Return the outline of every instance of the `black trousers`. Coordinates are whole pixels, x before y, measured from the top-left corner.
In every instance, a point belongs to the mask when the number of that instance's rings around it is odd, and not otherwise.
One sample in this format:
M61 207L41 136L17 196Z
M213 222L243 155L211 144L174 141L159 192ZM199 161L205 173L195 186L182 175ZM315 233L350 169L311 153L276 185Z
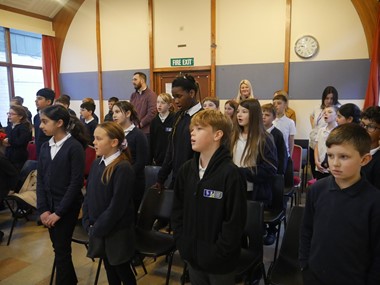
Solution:
M72 209L67 213L57 222L55 226L49 229L50 238L52 242L55 254L56 274L56 285L66 285L77 284L78 281L76 275L72 260L72 256L71 241L74 229L77 222L79 213L80 207L72 207L75 209Z
M129 262L114 266L109 264L107 258L104 258L104 265L106 270L108 282L111 285L136 285L136 280L134 274L131 269L130 264Z

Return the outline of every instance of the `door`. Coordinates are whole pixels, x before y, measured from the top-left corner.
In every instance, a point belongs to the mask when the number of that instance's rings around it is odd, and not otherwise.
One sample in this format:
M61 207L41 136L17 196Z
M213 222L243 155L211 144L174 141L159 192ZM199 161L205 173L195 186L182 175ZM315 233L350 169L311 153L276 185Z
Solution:
M204 98L209 96L210 92L211 82L210 70L198 71L191 71L193 70L186 71L181 70L181 71L156 72L154 74L155 91L157 95L164 92L167 92L171 94L171 84L174 79L179 76L183 76L186 74L192 75L199 84L199 90L197 95L197 99L201 102Z

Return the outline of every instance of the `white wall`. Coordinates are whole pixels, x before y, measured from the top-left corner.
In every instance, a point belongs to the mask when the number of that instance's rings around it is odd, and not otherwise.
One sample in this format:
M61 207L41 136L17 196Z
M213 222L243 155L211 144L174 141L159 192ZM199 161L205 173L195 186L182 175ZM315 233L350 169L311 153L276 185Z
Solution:
M51 36L55 36L55 32L53 30L52 26L52 22L23 15L3 10L0 9L0 26L36 33Z

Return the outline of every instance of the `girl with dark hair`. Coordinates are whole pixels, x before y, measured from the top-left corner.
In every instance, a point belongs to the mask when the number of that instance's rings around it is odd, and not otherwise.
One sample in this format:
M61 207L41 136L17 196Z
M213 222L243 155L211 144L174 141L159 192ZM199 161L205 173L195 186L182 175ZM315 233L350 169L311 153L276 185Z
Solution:
M336 88L332 86L327 86L324 90L322 94L321 104L315 107L310 115L310 122L312 130L309 135L309 154L311 169L314 177L316 177L315 163L314 156L314 151L316 143L316 139L319 129L327 125L324 119L324 108L334 106L340 106L338 99L338 92Z
M240 102L238 107L236 120L234 121L235 127L234 126L231 142L231 151L233 156L233 160L236 165L242 168L247 180L248 199L262 201L267 205L271 205L272 197L270 183L270 177L276 174L278 162L276 148L272 136L265 129L263 124L261 107L258 99L247 99Z
M134 192L134 199L136 215L145 190L145 175L144 171L145 167L148 163L149 157L149 150L148 141L146 136L141 129L137 128L139 124L139 119L136 111L133 105L127 101L119 101L114 104L112 111L113 111L113 120L123 128L128 148L131 155L131 164L136 176L136 180Z
M105 122L98 125L94 133L95 138L94 143L96 154L100 157L93 162L88 179L87 186L87 190L83 206L83 217L82 221L84 227L90 235L90 242L89 249L94 246L93 241L100 240L100 255L94 256L89 255L89 257L103 257L107 275L108 283L112 285L136 285L136 280L130 266L130 261L135 252L134 215L133 193L134 191L135 175L130 162L129 154L126 150L126 145L124 131L120 125L114 122Z
M4 139L3 143L6 148L5 154L11 163L15 166L19 172L28 158L27 144L32 140L32 127L30 122L28 119L26 111L24 107L16 105L11 105L8 114L8 118L10 123L6 129L7 138Z
M277 150L272 135L266 131L263 123L261 106L257 99L247 99L240 102L239 104L231 141L231 151L234 163L240 168L247 181L247 199L259 201L263 202L266 206L270 206L272 202L271 178L276 174L278 165ZM267 234L263 241L267 245L273 244L275 240L276 227L270 226Z
M231 118L231 120L235 121L234 120L235 116L236 118L237 109L239 104L234 100L227 100L224 106L224 114Z
M162 188L171 171L172 173L172 180L169 187L172 188L178 171L182 164L193 157L194 152L192 151L189 127L192 116L199 112L202 108L201 104L197 101L196 96L198 92L198 85L193 76L186 74L186 75L177 77L172 83L172 96L174 97L174 101L179 111L176 114L174 118L174 122L172 131L169 137L168 145L164 162L158 174L156 187Z
M41 222L48 228L55 255L55 263L57 272L56 277L56 284L76 284L78 282L72 261L71 250L71 238L77 221L83 198L81 190L84 179L85 156L84 149L88 142L87 138L82 135L84 132L84 125L76 118L70 116L67 110L62 106L57 105L44 108L40 114L41 123L39 127L47 136L51 136L50 140L44 143L41 147L38 164L37 173L37 209L40 215Z
M360 118L361 112L358 106L352 103L348 103L343 105L338 109L337 114L337 124L340 125L348 123L354 123L359 124L360 122Z

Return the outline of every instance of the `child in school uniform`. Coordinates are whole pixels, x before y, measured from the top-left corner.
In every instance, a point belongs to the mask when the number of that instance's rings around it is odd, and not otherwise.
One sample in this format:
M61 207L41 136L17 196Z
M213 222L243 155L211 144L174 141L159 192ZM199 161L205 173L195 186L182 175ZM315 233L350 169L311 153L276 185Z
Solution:
M90 102L85 102L80 105L80 113L83 118L83 121L86 128L90 137L90 145L93 145L94 136L94 132L96 127L98 123L95 119L93 115L95 110L95 104L94 104Z
M276 110L276 118L273 122L273 125L277 128L282 132L287 149L289 157L292 157L293 150L294 144L294 137L296 133L296 129L294 121L286 116L286 109L288 105L288 98L284 95L279 94L274 96L273 100L273 104Z
M219 98L215 97L205 97L202 101L202 106L204 110L210 109L215 110L219 110L220 101Z
M150 162L154 165L161 166L164 160L168 144L169 134L171 133L174 121L175 114L173 111L173 99L171 95L167 93L162 93L157 96L157 108L158 114L153 120L150 125L150 155L151 157Z
M337 125L336 119L337 117L337 106L331 106L325 108L323 117L326 124L326 126L319 129L316 138L316 143L314 153L314 158L316 169L316 179L320 179L330 175L329 168L328 170L327 156L326 154L327 150L325 142L327 138L330 133Z
M180 76L173 80L172 85L172 93L176 105L178 109L178 111L175 116L172 131L169 137L169 142L162 167L159 171L155 187L159 188L163 188L163 186L170 173L172 172L172 180L169 187L172 188L178 171L182 164L193 157L194 153L191 147L191 142L190 138L189 127L192 116L193 116L202 109L201 104L197 101L196 96L199 88L193 76L187 74L184 76Z
M226 114L233 122L235 119L238 106L238 103L234 100L227 100L224 106L224 114Z
M273 104L270 103L262 105L263 123L264 127L268 133L272 134L277 151L278 164L277 173L284 175L287 165L288 155L285 143L282 132L273 125L273 121L275 120L276 116L276 112Z
M337 116L336 120L338 125L341 125L347 123L355 123L359 124L360 122L360 118L361 112L358 106L352 103L348 103L339 107L338 111L337 112Z
M135 179L135 174L130 163L130 158L126 148L125 136L123 128L118 124L114 122L105 122L98 125L95 131L95 136L94 145L96 153L100 157L93 162L87 182L87 190L83 207L83 217L82 222L84 227L90 235L90 248L93 236L103 240L104 263L107 274L108 284L113 285L118 285L122 284L131 285L136 285L136 280L130 266L130 261L135 252L134 215L134 210L133 195Z
M363 171L366 176L367 180L374 186L380 190L380 106L372 106L365 109L361 115L361 120L360 125L366 129L371 138L371 148L370 153L372 157L371 161L362 168Z
M192 148L195 152L195 157L187 162L180 168L175 183L174 190L175 194L173 203L172 224L176 244L181 256L189 266L189 271L191 284L217 284L230 285L235 284L235 271L240 252L240 244L246 217L246 184L238 169L232 161L228 147L229 139L232 125L229 119L219 111L213 110L203 110L194 115L190 124Z
M44 108L40 114L41 123L40 128L47 136L51 136L50 140L42 145L40 152L37 171L37 209L40 215L41 222L49 229L50 238L52 242L55 254L56 273L56 284L77 284L77 279L72 261L71 252L71 238L77 221L83 198L81 190L83 183L83 176L85 164L85 156L84 149L88 142L88 138L83 136L84 130L83 124L75 117L70 117L69 112L62 106L56 105Z
M339 126L332 130L326 141L329 167L332 175L313 184L308 192L303 220L301 227L299 255L299 259L305 285L343 284L348 285L371 285L380 284L380 192L367 181L360 169L371 160L370 149L371 139L367 132L357 124L350 123Z
M25 162L28 158L28 152L27 148L28 144L32 139L32 125L28 119L26 111L23 106L15 105L11 105L8 113L8 117L11 124L7 126L6 130L7 138L4 139L3 143L6 147L5 155L16 168L19 172L21 170Z
M136 215L145 190L145 174L144 170L146 165L148 164L149 152L148 139L141 129L140 129L135 126L139 124L139 119L136 111L133 105L127 101L117 101L113 107L113 120L123 128L127 144L128 149L131 155L131 164L136 176L136 182L134 186L134 199Z
M262 112L260 104L257 99L246 99L239 103L235 125L232 135L231 149L234 163L239 167L246 177L247 183L247 199L261 201L267 205L271 205L272 199L272 194L270 182L270 178L277 173L277 168L278 164L276 147L274 143L272 135L265 131L262 118Z

